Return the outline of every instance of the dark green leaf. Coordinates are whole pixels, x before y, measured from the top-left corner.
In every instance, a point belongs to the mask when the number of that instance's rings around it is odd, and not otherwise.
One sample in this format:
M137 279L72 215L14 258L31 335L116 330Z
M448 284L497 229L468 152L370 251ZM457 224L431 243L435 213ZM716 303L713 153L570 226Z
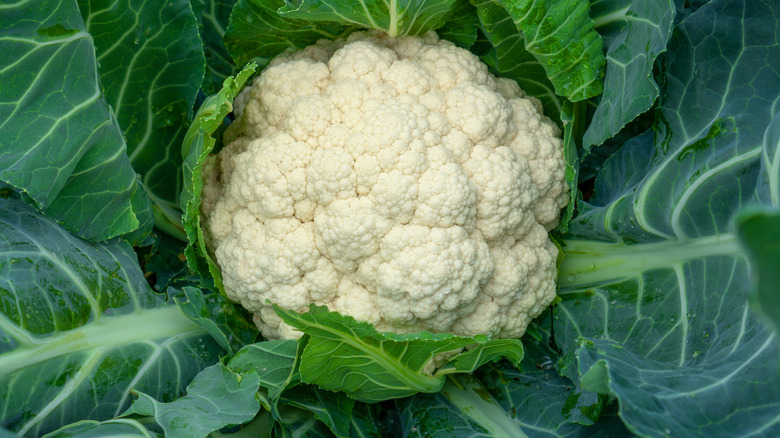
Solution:
M205 276L211 275L221 292L221 273L206 250L200 225L200 208L203 183L201 169L206 159L217 143L213 135L222 124L224 119L232 110L232 102L256 68L256 64L249 64L234 78L230 77L224 81L222 89L216 94L206 99L199 109L183 141L181 153L183 159L184 189L180 196L181 208L184 213L182 221L189 241L184 253L191 270L201 272Z
M499 76L515 80L526 93L537 98L543 103L544 113L558 124L562 107L562 101L553 88L542 65L537 60L525 47L525 41L523 35L519 33L507 11L498 4L490 0L472 2L476 8L480 29L490 43L490 49L481 57L482 61L492 68Z
M207 438L268 438L272 436L273 427L274 423L269 412L261 410L259 414L250 422L237 427L230 428L217 432L212 432Z
M380 405L372 404L374 405L357 402L352 411L350 433L350 438L380 438L383 436L380 430L380 421L377 415L377 411Z
M467 49L474 45L477 39L477 27L478 23L475 8L467 1L459 1L453 7L444 20L444 25L436 30L439 37L453 42L460 47Z
M626 13L636 0L593 0L589 2L590 4L590 15L594 23L594 27L602 37L604 41L604 46L608 48L615 39L622 39L625 37L626 25ZM677 3L688 0L673 0Z
M314 414L309 411L288 406L283 408L282 407L280 420L275 422L272 435L275 438L296 438L300 437L313 438L333 438L334 436L330 429L322 422L315 418Z
M221 350L205 331L180 312L174 304L150 289L138 265L135 254L125 242L115 240L100 244L91 243L72 236L52 221L39 215L30 207L18 200L0 198L0 305L0 424L23 435L38 436L74 421L85 419L106 420L118 415L130 404L130 389L147 392L156 398L169 399L180 395L190 379L202 369L216 361Z
M46 438L110 438L114 437L121 438L162 438L164 436L148 429L144 424L136 420L120 418L101 422L90 420L85 420L76 422L65 426L44 436Z
M163 233L158 233L155 240L148 250L148 253L144 253L142 265L144 270L144 274L157 292L166 292L172 283L181 277L187 275L188 271L186 260L184 256L184 249L186 244Z
M622 416L633 433L645 436L691 436L693 430L696 436L775 436L777 417L780 407L777 392L772 388L778 388L777 369L776 350L772 351L774 337L755 336L757 327L754 323L745 334L747 340L739 346L740 352L751 354L745 358L738 354L724 355L704 363L681 367L643 357L610 340L587 341L579 353L580 371L587 374L595 367L600 373L582 382L588 390L608 389L620 402ZM735 416L757 420L753 422L723 420L724 412L736 410Z
M753 301L758 312L765 315L773 323L776 330L780 330L780 304L776 285L780 283L778 265L780 238L780 221L777 208L780 207L780 113L777 113L765 131L761 156L761 169L756 194L759 204L770 206L745 212L738 218L738 234L753 264Z
M780 332L780 295L777 290L780 283L780 250L780 212L776 209L758 209L746 211L739 217L737 230L740 240L749 256L753 283L753 292L752 296L757 312L765 316L773 324L775 331Z
M460 437L484 436L577 437L591 436L597 429L585 426L597 422L607 398L583 390L566 378L558 375L553 366L556 354L536 341L528 341L526 345L526 354L519 370L504 362L483 367L470 378L457 378L445 384L443 391L438 395L420 394L400 402L403 429L409 436ZM429 435L414 431L437 431ZM609 430L620 430L611 426Z
M666 53L660 57L662 93L654 130L625 143L606 163L597 180L593 199L579 205L580 215L571 222L559 279L561 301L554 310L555 340L564 353L558 364L569 377L585 376L584 385L616 394L620 403L622 419L632 431L649 436L771 436L779 434L780 392L766 389L780 387L775 335L750 312L747 298L750 288L748 260L735 235L734 218L747 206L766 202L771 178L762 161L780 90L780 47L776 43L780 6L772 2L712 1L687 17L675 30ZM580 346L578 365L575 353Z
M774 117L764 132L763 148L761 154L761 172L758 183L757 192L757 197L759 202L764 205L780 206L780 113L774 115Z
M352 411L356 401L341 392L333 392L324 390L308 385L299 385L285 391L282 395L280 402L286 405L296 407L311 412L317 420L322 422L339 438L349 438L350 434Z
M0 179L23 191L49 216L77 235L97 242L132 231L140 226L134 210L133 197L138 189L135 173L126 154L126 145L119 126L101 91L92 37L88 32L74 0L45 0L37 2L19 2L5 5L0 12L0 96Z
M304 20L298 20L280 16L276 10L285 5L284 0L238 0L231 15L230 23L225 34L224 41L228 51L239 66L251 61L255 62L262 68L269 62L271 58L289 49L302 49L320 39L335 39L345 35L352 31L355 27L339 23L314 23Z
M581 160L578 177L580 184L595 181L596 176L602 169L606 160L608 159L628 141L651 129L654 123L654 110L649 110L632 121L627 125L616 135L608 139L597 148L591 148L586 154L582 145L578 145L578 150L580 153ZM583 196L587 195L586 200L592 195L591 186L584 187ZM588 105L588 110L595 110L595 107Z
M435 394L420 394L398 401L400 413L401 428L405 437L448 438L482 438L495 437L496 435L489 433L485 426L481 425L476 419L469 418L473 413L480 414L477 410L475 405L468 407L465 413L449 401L442 391ZM496 420L502 421L502 417L506 417L504 413L496 411L495 401L490 398L490 403L482 399L483 403L493 408L492 414L496 415ZM469 392L463 389L462 394L480 399L476 392ZM515 437L527 437L521 430ZM457 392L459 387L453 385Z
M266 390L269 404L266 409L274 409L283 390L288 386L298 383L298 379L295 368L299 343L294 340L272 340L248 345L241 349L228 363L229 368L242 375L253 373L258 374L260 386Z
M274 306L277 313L288 324L310 336L301 356L300 372L302 382L315 384L322 388L337 391L343 391L358 401L373 402L402 397L421 392L437 392L445 382L444 374L468 372L484 363L506 357L516 362L522 357L522 346L518 341L504 340L489 340L483 336L473 338L423 332L407 335L377 332L370 324L356 321L352 318L328 311L325 307L311 305L307 313L300 314ZM455 352L467 346L474 346L474 350L455 357L434 374L434 356Z
M195 287L186 286L181 289L170 291L181 311L205 330L231 355L241 349L244 345L251 344L258 337L259 333L255 325L249 321L223 296L216 292L206 293Z
M437 374L462 373L471 373L486 364L500 359L505 358L516 364L523 358L523 352L522 343L516 339L496 339L491 341L478 345L456 356L437 371Z
M417 436L446 437L466 437L523 438L528 437L519 424L512 419L495 399L481 387L476 379L468 376L459 375L450 377L439 395L413 400L405 410L407 431L418 432Z
M710 0L674 0L677 9L677 13L675 19L675 25L676 25L683 20L700 8L710 2Z
M140 173L154 203L170 213L173 218L178 219L178 197L182 187L180 146L192 115L194 101L204 76L205 60L196 20L188 0L174 0L163 2L145 0L140 2L104 0L78 0L89 33L94 37L101 82L108 103L112 106L126 139L130 160L135 170Z
M380 30L392 37L406 35L420 35L430 30L441 27L453 6L458 0L397 0L390 2L379 0L361 0L359 5L337 0L285 0L285 6L279 9L279 13L284 17L315 22L331 22L357 26L363 28Z
M187 395L169 403L161 403L145 393L134 391L139 397L122 416L132 416L153 417L163 430L166 437L201 438L218 429L251 421L262 407L255 397L259 384L256 374L237 375L220 363L205 369L193 379L187 387Z
M139 181L137 188L132 197L131 202L137 218L139 222L138 228L131 232L121 236L132 245L138 247L150 245L154 243L155 237L153 234L154 222L154 212L147 189Z
M607 49L607 63L604 84L604 92L583 140L583 146L600 145L607 139L615 135L628 123L652 106L659 94L659 89L653 77L653 66L656 59L665 50L671 33L675 15L675 7L672 0L660 1L634 1L628 5L612 2L612 7L598 7L598 14L592 14L597 29L601 26L614 26L616 21L620 23L620 32L616 34Z
M16 438L19 436L18 435L11 432L4 428L0 427L0 438Z
M603 42L600 36L594 29L594 24L589 15L589 3L576 0L567 0L552 2L548 0L495 0L508 13L516 28L524 36L513 38L512 44L523 44L525 49L540 63L546 73L547 79L553 84L556 94L575 102L601 94L604 68ZM487 7L486 3L494 0L472 0L478 9Z
M192 0L193 9L200 24L200 32L203 42L206 61L206 74L201 88L209 95L218 92L225 79L236 74L238 69L226 49L223 40L229 21L230 15L236 0Z
M578 178L580 161L577 150L577 140L581 134L581 127L584 122L586 107L584 101L573 105L567 102L561 114L561 120L564 126L563 135L564 158L566 163L565 178L570 192L569 203L562 215L560 222L559 230L564 234L568 229L568 224L574 213L579 192L578 189Z

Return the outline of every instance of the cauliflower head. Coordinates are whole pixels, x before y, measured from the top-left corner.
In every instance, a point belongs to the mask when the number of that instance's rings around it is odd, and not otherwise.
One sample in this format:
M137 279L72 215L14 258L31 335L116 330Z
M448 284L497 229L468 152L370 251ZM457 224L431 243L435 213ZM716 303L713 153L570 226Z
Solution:
M475 55L429 33L421 37L392 38L374 32L357 32L340 41L321 41L298 52L278 56L234 101L236 120L225 133L225 148L205 164L202 210L207 241L222 271L227 295L255 314L255 322L267 339L295 338L301 335L275 315L270 302L302 313L314 302L373 325L379 330L405 333L426 330L472 336L521 337L528 323L554 300L557 250L548 237L568 199L560 130L542 113L540 101L526 95L514 81L493 77Z

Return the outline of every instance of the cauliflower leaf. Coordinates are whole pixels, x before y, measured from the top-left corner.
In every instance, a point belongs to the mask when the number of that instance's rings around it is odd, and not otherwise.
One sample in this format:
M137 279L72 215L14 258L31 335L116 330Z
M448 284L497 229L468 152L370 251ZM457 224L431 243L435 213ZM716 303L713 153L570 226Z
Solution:
M422 332L406 335L378 332L372 325L329 311L323 306L310 305L309 311L301 314L274 306L274 310L287 323L306 334L300 361L300 375L303 382L314 384L322 388L337 391L343 391L358 401L375 402L412 395L419 392L431 393L439 391L444 384L446 375L454 373L470 373L480 366L503 358L508 359L516 365L523 357L523 347L518 339L503 339L491 340L483 336L470 337ZM445 358L467 347L469 351L457 354L449 360ZM443 359L445 363L437 369L435 361Z
M140 217L149 216L148 205L128 156L122 130L101 87L93 37L89 32L75 2L46 1L37 3L25 2L5 5L0 11L0 51L3 55L0 62L0 179L26 195L41 210L76 235L95 241L105 240L137 229L141 224Z
M777 61L780 50L774 39L779 29L777 4L764 2L751 7L740 1L724 0L706 4L680 22L659 65L665 90L658 102L654 128L629 141L606 162L595 183L595 196L579 204L580 214L570 224L570 232L563 242L564 255L558 280L560 301L552 314L556 342L563 352L558 362L562 372L590 389L611 394L619 399L622 419L633 432L643 435L693 436L778 435L780 405L779 388L777 333L750 310L751 276L756 270L738 239L737 219L757 205L777 207L778 180L776 104L780 89ZM759 239L768 242L777 233L762 229Z
M179 396L180 385L219 359L222 350L208 332L182 313L173 301L149 288L130 245L118 239L100 243L92 243L71 235L53 221L42 216L20 200L0 198L0 299L0 424L21 435L40 436L69 422L85 419L103 420L120 414L132 401L130 390L134 388L156 398L169 399Z
M235 76L225 79L222 89L216 94L206 99L201 105L182 143L183 171L184 188L180 197L180 203L183 214L182 220L189 243L185 250L185 254L189 267L194 271L212 275L217 287L222 291L221 274L206 250L200 225L200 207L203 184L201 173L201 169L207 157L216 144L215 133L222 125L225 118L233 109L232 103L246 81L256 69L256 64L250 63Z

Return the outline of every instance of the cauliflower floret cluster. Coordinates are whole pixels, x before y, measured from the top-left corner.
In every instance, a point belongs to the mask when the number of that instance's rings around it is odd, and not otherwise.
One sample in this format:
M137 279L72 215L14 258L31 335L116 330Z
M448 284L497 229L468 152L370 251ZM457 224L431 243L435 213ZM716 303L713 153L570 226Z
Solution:
M353 33L347 40L323 41L298 52L279 56L235 101L236 120L225 134L226 147L205 166L202 212L209 244L223 273L226 294L255 314L255 322L267 339L300 337L274 313L270 302L302 313L313 302L374 325L378 330L405 333L426 330L459 334L514 338L522 336L528 323L554 300L557 250L546 234L559 222L560 210L568 203L560 130L542 114L539 101L524 94L514 81L494 77L474 55L430 33L422 37L391 38L377 33Z

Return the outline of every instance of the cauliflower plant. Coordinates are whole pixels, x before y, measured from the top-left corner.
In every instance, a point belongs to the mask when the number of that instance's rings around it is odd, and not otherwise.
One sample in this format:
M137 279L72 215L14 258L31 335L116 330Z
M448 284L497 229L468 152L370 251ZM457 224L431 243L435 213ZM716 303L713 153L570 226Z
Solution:
M222 270L226 295L254 313L256 324L267 339L296 338L301 334L280 320L270 303L301 312L313 302L374 325L378 330L406 333L422 330L510 338L520 337L529 322L554 300L557 250L548 237L568 199L560 131L542 112L539 100L526 96L514 81L493 77L475 55L429 33L421 37L391 38L381 34L359 32L339 41L322 41L299 52L279 56L235 101L236 120L225 133L225 148L205 164L202 212L208 241Z

